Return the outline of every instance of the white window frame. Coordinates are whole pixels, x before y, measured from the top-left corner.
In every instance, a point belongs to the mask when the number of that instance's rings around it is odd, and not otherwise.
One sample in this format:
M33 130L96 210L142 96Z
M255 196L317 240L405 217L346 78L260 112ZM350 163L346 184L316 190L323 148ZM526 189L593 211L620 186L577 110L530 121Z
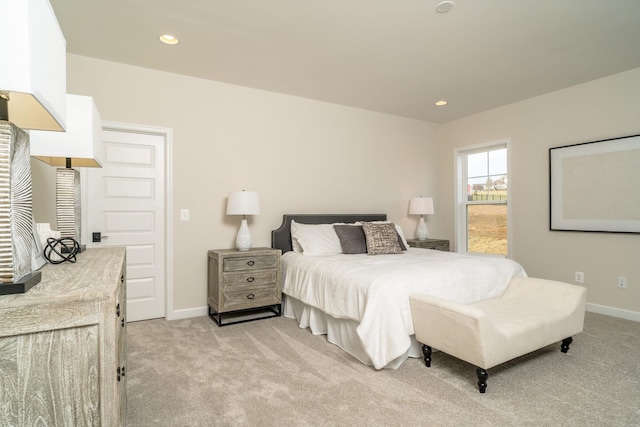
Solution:
M454 171L455 175L454 184L454 192L455 196L454 201L454 217L456 252L475 255L502 256L495 254L483 254L467 251L467 184L466 155L473 152L488 150L492 148L506 147L507 151L507 174L508 178L507 193L507 219L508 223L507 230L507 258L511 258L511 253L512 249L511 238L513 226L512 215L512 210L513 202L512 195L513 181L511 171L511 140L508 138L475 145L462 147L458 147L454 149Z

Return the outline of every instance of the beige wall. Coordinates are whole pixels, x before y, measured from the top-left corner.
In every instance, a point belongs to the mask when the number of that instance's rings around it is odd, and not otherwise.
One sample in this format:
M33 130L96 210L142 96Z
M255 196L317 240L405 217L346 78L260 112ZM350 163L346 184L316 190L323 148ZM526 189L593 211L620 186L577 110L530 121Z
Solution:
M436 214L427 218L431 236L453 239L453 148L509 138L512 142L511 187L513 191L512 255L532 276L572 282L574 271L583 271L591 308L602 306L631 311L635 319L640 313L640 235L557 232L548 231L548 148L640 133L640 69L602 79L441 125L402 118L310 100L130 66L68 54L68 93L93 96L103 120L173 129L174 310L206 307L206 249L233 247L240 218L225 216L227 192L243 188L260 192L263 214L249 219L255 246L270 246L270 231L280 225L282 213L347 213L382 212L401 225L409 236L413 236L417 219L407 216L408 200L417 194L434 196ZM34 173L34 209L37 221L54 218L52 171L38 164ZM615 282L618 274L628 277L628 290L618 289ZM179 209L191 209L191 222L179 222Z
M489 111L445 124L439 127L439 153L443 166L438 196L447 211L438 212L447 217L453 217L453 148L508 138L512 141L510 183L512 193L512 257L523 265L530 276L559 280L573 283L575 271L584 271L589 303L634 311L633 318L640 319L640 234L589 233L549 231L549 183L548 148L611 138L640 134L640 68ZM616 278L625 275L628 280L628 289L617 289ZM453 223L448 223L444 236L454 239Z
M206 250L233 247L240 218L225 216L228 191L244 189L258 191L261 199L262 215L251 217L249 222L255 246L270 246L270 230L279 227L283 213L385 213L412 234L417 221L407 215L409 198L435 192L440 172L438 159L432 155L436 145L434 124L300 98L135 67L68 54L68 93L93 96L103 121L164 127L173 129L174 310L206 307ZM54 188L46 165L34 172L34 194L52 195ZM53 198L43 202L44 196L33 204L36 220L41 222L52 217L55 207ZM180 222L179 210L190 209L191 222ZM432 223L433 232L437 232L437 223Z

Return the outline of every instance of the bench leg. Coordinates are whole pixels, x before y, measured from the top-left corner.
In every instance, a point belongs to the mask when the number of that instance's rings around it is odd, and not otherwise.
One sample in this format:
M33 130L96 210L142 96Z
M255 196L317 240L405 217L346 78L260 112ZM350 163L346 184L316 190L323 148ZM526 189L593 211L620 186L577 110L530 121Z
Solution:
M573 340L572 337L569 337L563 340L562 341L561 348L561 352L566 354L569 348L569 347Z
M422 351L424 355L425 365L428 367L432 366L431 365L431 357L432 349L430 346L424 345L422 347Z
M478 367L476 370L476 375L477 373L479 392L481 393L485 393L487 386L488 372L484 369Z

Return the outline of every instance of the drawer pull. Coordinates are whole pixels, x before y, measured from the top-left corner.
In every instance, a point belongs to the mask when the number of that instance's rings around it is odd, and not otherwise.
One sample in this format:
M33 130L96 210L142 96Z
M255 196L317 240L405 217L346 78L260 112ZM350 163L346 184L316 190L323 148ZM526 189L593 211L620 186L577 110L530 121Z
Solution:
M255 261L251 260L252 261L248 261L247 264L249 266L253 266L255 265Z
M256 279L253 277L248 277L247 280L247 282L251 283Z
M120 306L119 302L116 306L116 313L119 318L120 315Z
M255 295L252 293L247 295L247 299L250 299L251 300L255 298Z
M120 280L121 283L124 283L124 274L122 274Z

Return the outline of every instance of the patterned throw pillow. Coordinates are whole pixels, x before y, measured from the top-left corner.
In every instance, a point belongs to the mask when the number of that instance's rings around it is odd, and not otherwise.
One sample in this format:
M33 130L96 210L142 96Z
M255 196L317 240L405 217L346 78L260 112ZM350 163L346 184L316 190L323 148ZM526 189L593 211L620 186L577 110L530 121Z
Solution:
M398 242L398 235L394 223L375 223L363 222L363 230L366 238L367 252L369 255L388 254L399 254L404 253Z

